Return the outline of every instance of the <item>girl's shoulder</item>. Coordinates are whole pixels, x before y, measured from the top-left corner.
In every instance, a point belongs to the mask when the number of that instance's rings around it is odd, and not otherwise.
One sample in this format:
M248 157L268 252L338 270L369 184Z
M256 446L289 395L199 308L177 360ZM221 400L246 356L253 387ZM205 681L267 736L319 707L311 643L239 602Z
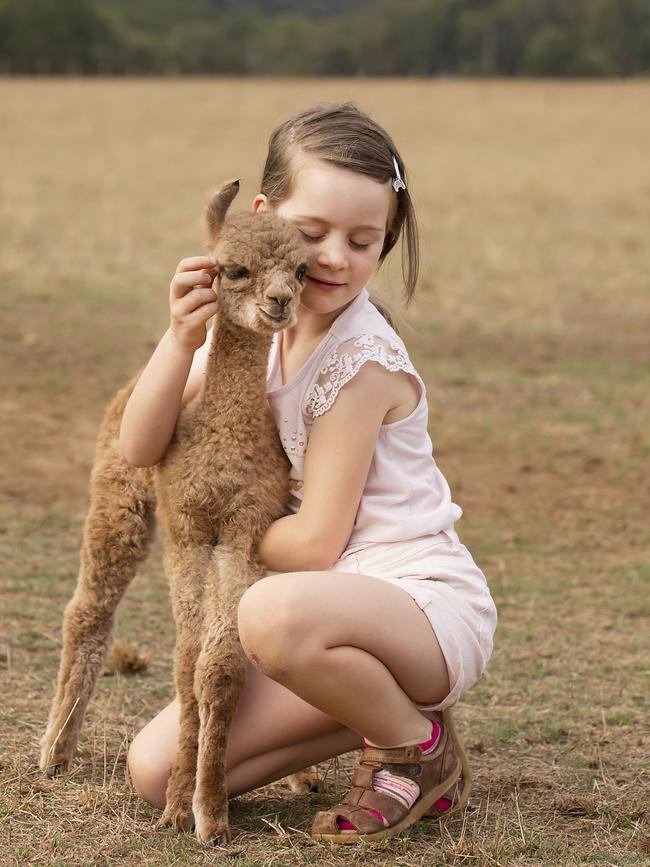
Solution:
M420 381L420 377L409 357L405 344L394 329L371 302L365 289L365 296L360 303L350 307L334 324L330 332L331 339L328 343L313 380L307 390L304 401L304 409L307 414L315 418L327 411L333 404L341 388L355 376L365 363L373 360L390 372L402 371L410 374Z
M374 333L393 340L403 346L403 342L395 330L372 302L367 289L363 289L354 301L333 324L329 333L340 341L351 338L357 334L368 333Z

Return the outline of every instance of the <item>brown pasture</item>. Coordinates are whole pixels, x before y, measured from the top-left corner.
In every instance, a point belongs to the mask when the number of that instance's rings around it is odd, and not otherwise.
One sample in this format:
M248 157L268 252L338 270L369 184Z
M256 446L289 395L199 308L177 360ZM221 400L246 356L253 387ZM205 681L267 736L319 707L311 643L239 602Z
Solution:
M10 865L350 864L449 865L644 865L649 863L650 487L650 82L593 83L391 80L5 80L0 80L0 276L1 280L0 505L1 680L0 863ZM417 299L400 317L400 330L428 387L433 451L466 513L457 528L489 579L500 617L489 671L458 705L456 714L476 775L467 815L446 824L421 822L401 837L345 852L312 842L307 835L312 814L344 791L355 754L321 764L325 793L297 796L278 783L236 799L231 807L234 841L229 852L203 850L192 837L154 831L155 813L134 794L125 773L125 752L136 731L172 698L173 624L157 547L120 608L116 634L150 656L147 667L132 674L107 671L89 708L74 769L62 778L46 780L37 769L38 741L46 721L58 662L62 611L73 589L95 434L107 399L147 359L166 327L168 285L179 258L204 251L200 218L208 190L223 178L242 177L239 207L249 207L259 179L268 134L275 123L307 102L353 99L392 131L405 160L420 219L423 261ZM378 294L399 310L399 266L393 261L375 283Z

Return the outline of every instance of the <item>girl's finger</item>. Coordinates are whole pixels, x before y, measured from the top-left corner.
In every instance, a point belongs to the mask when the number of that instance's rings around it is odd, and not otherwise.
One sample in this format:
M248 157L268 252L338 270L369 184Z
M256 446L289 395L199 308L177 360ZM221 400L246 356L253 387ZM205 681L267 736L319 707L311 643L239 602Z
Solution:
M178 319L186 317L201 306L207 303L214 303L216 300L216 295L212 289L204 288L196 288L187 293L184 297L173 303L171 310L173 316Z
M195 327L200 324L207 322L207 320L217 313L218 309L218 302L210 302L202 305L185 319L185 324L190 328Z
M182 259L177 266L176 273L191 271L199 269L214 269L216 266L216 260L214 257L206 256L195 256Z
M170 285L170 290L173 297L178 298L182 297L195 287L202 286L211 286L214 280L215 274L207 270L194 270L175 274Z

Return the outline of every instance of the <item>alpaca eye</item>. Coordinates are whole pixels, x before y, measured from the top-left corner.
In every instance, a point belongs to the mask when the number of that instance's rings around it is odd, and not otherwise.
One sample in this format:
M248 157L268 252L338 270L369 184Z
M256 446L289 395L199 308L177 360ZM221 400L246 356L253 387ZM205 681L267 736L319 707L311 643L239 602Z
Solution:
M235 281L243 278L250 275L248 269L242 267L237 269L233 269L224 273L227 279Z
M296 274L296 278L301 282L303 282L306 274L307 269L307 265L302 265L297 269Z

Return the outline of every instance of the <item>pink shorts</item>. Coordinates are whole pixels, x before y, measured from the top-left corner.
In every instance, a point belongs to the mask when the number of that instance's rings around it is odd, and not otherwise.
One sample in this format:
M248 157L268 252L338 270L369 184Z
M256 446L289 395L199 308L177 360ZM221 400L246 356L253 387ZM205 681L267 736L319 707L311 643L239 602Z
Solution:
M452 528L431 536L403 542L379 543L355 553L344 554L331 568L336 571L359 573L385 580L402 589L412 597L428 618L447 663L451 692L437 705L417 705L422 711L439 710L453 705L478 681L486 667L493 649L493 637L497 623L497 611L484 575Z

